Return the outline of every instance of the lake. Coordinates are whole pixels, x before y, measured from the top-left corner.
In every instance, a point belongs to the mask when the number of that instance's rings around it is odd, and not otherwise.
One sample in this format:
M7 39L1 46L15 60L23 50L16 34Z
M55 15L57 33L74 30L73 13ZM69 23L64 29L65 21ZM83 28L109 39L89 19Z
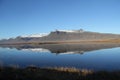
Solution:
M120 70L120 49L119 44L43 44L41 45L1 45L0 50L0 66L12 66L17 65L21 68L24 68L28 66L33 65L39 67L73 67L81 69L88 69L97 71L104 70L111 71L116 70Z

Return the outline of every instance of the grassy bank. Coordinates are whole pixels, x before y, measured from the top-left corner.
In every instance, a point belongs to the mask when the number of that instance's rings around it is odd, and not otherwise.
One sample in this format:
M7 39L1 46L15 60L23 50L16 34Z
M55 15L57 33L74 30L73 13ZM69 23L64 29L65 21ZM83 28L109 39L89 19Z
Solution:
M89 70L83 70L85 69L80 70L75 68L61 68L63 67L59 68L42 68L32 67L28 67L23 69L12 67L13 68L9 67L5 67L7 68L0 68L0 80L120 80L120 71L109 72L103 71L96 72Z
M95 43L93 44L101 43L99 44L104 43L117 43L118 44L119 43L120 45L120 39L102 39L98 40L77 40L73 41L75 40L71 41L72 40L68 41L49 41L35 42L18 42L12 43L14 42L10 43L0 43L0 45L22 45L25 44L23 45L28 44L38 45L41 44L79 44L83 43L81 44L85 43L83 44Z

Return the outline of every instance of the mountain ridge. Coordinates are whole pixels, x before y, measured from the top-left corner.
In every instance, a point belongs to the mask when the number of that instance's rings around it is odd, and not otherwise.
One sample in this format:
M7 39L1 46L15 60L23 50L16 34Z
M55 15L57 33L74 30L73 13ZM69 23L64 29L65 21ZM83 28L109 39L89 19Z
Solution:
M0 40L0 44L10 44L25 43L45 43L52 42L50 43L55 42L73 42L88 41L96 41L107 40L111 40L111 39L113 40L120 39L120 34L104 33L95 32L85 31L81 29L79 30L66 30L68 31L63 30L59 30L53 31L48 34L40 35L39 37L38 34L36 38L36 36L19 36L13 39L12 38L5 40Z

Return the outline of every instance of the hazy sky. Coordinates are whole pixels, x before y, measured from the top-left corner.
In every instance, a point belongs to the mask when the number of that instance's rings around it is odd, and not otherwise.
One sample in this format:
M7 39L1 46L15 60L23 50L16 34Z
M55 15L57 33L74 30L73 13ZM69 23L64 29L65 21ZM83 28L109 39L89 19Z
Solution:
M120 0L0 0L0 39L4 38L13 37L21 35L31 34L42 33L46 33L54 30L57 29L63 30L63 29L67 30L76 29L74 30L79 29L81 28L85 30L98 32L115 33L119 33L120 35Z

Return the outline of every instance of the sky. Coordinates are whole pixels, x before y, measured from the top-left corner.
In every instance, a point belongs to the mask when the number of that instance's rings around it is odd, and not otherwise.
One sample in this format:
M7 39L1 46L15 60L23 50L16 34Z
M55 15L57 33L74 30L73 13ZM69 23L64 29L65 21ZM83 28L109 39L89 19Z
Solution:
M0 0L0 39L15 37L21 35L25 35L41 33L48 33L57 29L58 30L77 30L82 28L83 29L89 31L100 32L109 33L113 33L120 34L120 0Z

